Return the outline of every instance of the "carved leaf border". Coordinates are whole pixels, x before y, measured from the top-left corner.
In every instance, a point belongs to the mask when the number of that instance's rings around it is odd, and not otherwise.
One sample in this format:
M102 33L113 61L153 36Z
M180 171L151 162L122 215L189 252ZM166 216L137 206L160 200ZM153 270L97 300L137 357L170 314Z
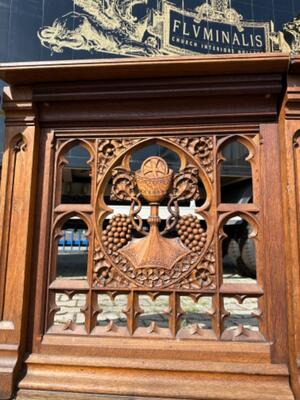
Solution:
M197 257L195 254L188 255L176 263L171 271L160 268L145 271L141 269L136 270L122 255L112 255L113 263L97 243L94 251L93 282L94 287L110 289L113 288L128 288L133 289L136 287L146 288L149 290L168 289L173 290L177 289L216 290L216 274L215 263L216 259L214 242L212 242L204 254Z

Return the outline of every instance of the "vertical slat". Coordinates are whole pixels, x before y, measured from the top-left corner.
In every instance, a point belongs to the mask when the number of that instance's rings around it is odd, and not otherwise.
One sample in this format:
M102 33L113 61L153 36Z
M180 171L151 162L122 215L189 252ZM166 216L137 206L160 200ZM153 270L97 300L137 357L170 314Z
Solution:
M71 230L70 237L70 247L71 245L70 250L70 252L73 252L74 236L74 232L75 231Z
M261 133L263 141L262 152L262 160L260 172L262 185L261 189L263 193L263 200L262 237L261 248L263 253L258 257L264 260L263 264L264 268L265 298L268 325L270 329L270 341L273 341L272 352L273 362L287 362L287 322L286 301L285 270L285 263L284 252L281 245L284 241L283 218L283 213L281 195L281 172L279 155L280 153L278 128L276 124L261 125Z
M174 291L169 295L169 313L170 311L169 318L169 328L173 337L176 337L176 335L180 328L181 314L182 311L180 305L180 295Z
M215 266L216 286L216 293L212 299L212 305L214 313L212 317L212 327L218 339L221 337L222 331L222 323L221 306L219 292L220 287L222 283L223 268L222 267L222 249L219 235L218 212L218 205L221 201L221 185L220 166L219 161L221 156L217 149L218 138L215 135L213 138L213 155L214 153L213 162L214 167L213 178L213 190L211 210L212 219L212 223L214 231L213 242L213 246L216 256Z
M137 319L140 312L138 297L138 295L135 291L131 291L128 296L127 321L128 330L130 335L133 335L137 327Z

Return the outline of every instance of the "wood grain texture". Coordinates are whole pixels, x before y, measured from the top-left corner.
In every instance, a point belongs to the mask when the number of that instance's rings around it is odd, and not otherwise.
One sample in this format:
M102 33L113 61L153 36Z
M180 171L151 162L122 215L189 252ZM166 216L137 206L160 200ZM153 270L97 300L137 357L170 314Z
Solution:
M1 233L1 269L0 332L0 381L2 381L0 396L8 398L14 389L16 379L22 361L20 357L25 348L25 343L27 331L27 310L29 298L29 274L31 262L31 239L34 226L33 221L35 190L37 143L37 129L34 125L34 114L31 99L31 89L26 90L22 88L20 92L20 98L14 98L6 96L6 103L10 105L7 109L7 120L6 141L4 154L3 167L0 217L2 226Z
M27 376L21 383L20 398L30 397L32 385L37 388L41 385L46 390L45 397L55 387L58 392L63 385L68 392L78 392L83 393L88 392L98 394L104 389L107 394L123 396L126 392L128 397L146 396L163 398L168 397L182 399L235 399L244 398L253 400L258 398L267 399L277 398L282 399L294 399L288 387L287 370L283 365L254 364L210 363L204 363L200 361L186 362L160 361L131 359L123 360L116 358L98 359L96 366L94 358L69 358L41 356L33 356L28 360L29 370ZM54 382L42 366L51 364L55 378ZM117 365L124 365L124 369L118 369ZM68 386L64 383L68 375ZM167 386L171 384L172 390Z
M289 57L284 55L243 55L200 58L195 57L123 60L0 65L0 77L13 85L6 91L5 108L7 115L6 148L3 167L0 218L4 228L0 231L0 398L8 399L16 388L20 389L18 399L40 398L45 399L132 398L270 400L299 399L298 373L296 356L299 352L299 319L294 317L299 311L299 238L297 219L299 204L299 157L297 132L299 128L300 91L295 68L288 91L289 100L284 103ZM208 198L200 210L207 223L206 236L198 250L192 239L186 240L186 251L200 251L203 268L199 276L193 266L185 282L180 270L177 282L169 277L174 267L168 254L160 264L168 264L162 273L165 280L151 288L151 279L156 279L155 268L149 280L140 280L134 275L142 264L141 257L128 272L117 266L119 244L131 241L129 230L125 242L116 237L116 249L109 250L110 228L128 228L127 220L115 220L108 229L102 225L106 207L104 193L120 200L122 196L134 202L139 190L152 208L149 221L157 227L159 203L163 200L156 193L180 197L180 186L175 184L182 179L185 189L183 199L197 199L196 183L201 179ZM252 225L257 257L257 284L223 284L222 245L225 221L238 215ZM89 248L87 279L83 281L68 279L62 281L56 278L57 243L64 224L72 216L81 217L88 229ZM246 147L253 180L253 202L246 205L221 203L220 170L223 146L234 141ZM148 144L159 144L175 152L184 166L164 191L153 181L144 185L144 172L138 179L129 168L130 153ZM90 153L91 204L61 204L62 178L66 152L79 143ZM227 312L224 305L227 297L242 303L249 298L257 300L258 333L253 335L240 326L235 335L224 335ZM196 300L207 295L213 303L209 311L212 327L209 333L193 328L189 334L179 335L182 313L180 302L181 295ZM102 293L113 299L119 294L127 295L126 326L119 329L112 324L97 328L98 303L97 296ZM140 294L149 295L153 301L162 294L169 297L166 331L153 324L147 328L140 328L137 321L141 313L139 300ZM84 324L67 323L63 326L53 325L57 309L56 294L65 294L70 301L77 294L85 295ZM166 229L180 225L180 206L175 202ZM146 273L159 247L156 234L148 247ZM138 223L136 208L137 201L127 217L141 235L147 234ZM141 255L144 248L138 248L133 256ZM109 270L101 275L103 265ZM190 227L181 221L185 230Z
M165 57L124 59L104 60L85 60L49 62L40 62L14 63L0 64L0 78L10 84L31 84L49 82L54 82L81 81L84 74L86 80L99 80L99 77L106 79L148 78L155 77L168 77L173 76L178 77L188 75L194 76L205 75L226 75L238 72L245 74L252 74L253 70L257 73L283 73L288 70L290 58L288 54L244 54L242 55L218 56L212 56L200 57L196 56L188 57Z
M288 295L288 325L289 361L291 373L291 382L296 398L300 398L300 374L299 369L300 347L300 326L299 322L300 302L300 273L299 269L300 261L300 254L299 211L300 213L299 202L300 189L299 180L299 133L300 125L299 121L300 115L299 108L300 104L299 87L300 82L299 76L295 75L299 70L299 57L293 61L291 72L293 73L288 79L288 87L285 101L282 108L280 123L280 131L282 169L281 174L282 178L284 213L286 217L285 231L286 249L286 275Z

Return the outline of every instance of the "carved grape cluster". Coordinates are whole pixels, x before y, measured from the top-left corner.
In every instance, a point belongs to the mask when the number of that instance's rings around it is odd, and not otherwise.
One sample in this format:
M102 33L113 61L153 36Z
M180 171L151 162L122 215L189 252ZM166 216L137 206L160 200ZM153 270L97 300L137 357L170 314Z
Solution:
M131 240L132 236L132 225L131 221L129 217L125 215L118 214L113 216L106 228L103 232L102 240L105 247L111 252L115 252L127 244Z
M181 240L191 251L196 252L201 252L205 245L207 238L207 234L201 226L197 216L189 215L180 218L176 226L179 236Z

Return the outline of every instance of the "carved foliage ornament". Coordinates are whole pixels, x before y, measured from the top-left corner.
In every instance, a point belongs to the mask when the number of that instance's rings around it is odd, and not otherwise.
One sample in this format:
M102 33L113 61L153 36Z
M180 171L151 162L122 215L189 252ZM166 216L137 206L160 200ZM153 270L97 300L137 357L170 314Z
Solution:
M198 164L181 153L182 168L176 173L171 169L163 158L155 156L150 157L144 160L139 170L134 172L129 167L128 158L120 156L120 163L109 172L112 178L111 199L115 201L130 202L128 209L128 214L113 214L108 221L104 219L111 210L103 203L100 208L103 218L100 218L99 242L94 255L94 285L101 287L113 287L117 286L130 287L140 286L150 288L180 287L181 283L187 288L200 288L215 289L214 274L215 274L213 245L209 247L210 241L207 234L205 222L198 213L180 216L180 204L200 199L199 187L200 177ZM101 143L104 161L111 161L120 149L124 149L125 144L106 141ZM169 215L166 220L161 221L160 214L161 202L166 203ZM146 202L149 207L149 215L146 222L140 214ZM109 170L109 165L104 164L102 159L99 164ZM206 154L203 149L203 158L209 158L210 154ZM98 174L103 174L105 169L98 169Z
M131 139L127 140L109 139L98 139L98 150L97 173L97 177L98 177L97 181L99 182L102 176L107 170L113 160L128 147L136 143L138 140Z
M206 173L211 181L213 181L213 141L212 137L208 136L202 136L204 137L190 138L171 138L171 140L184 148L193 156L199 161L203 169Z

